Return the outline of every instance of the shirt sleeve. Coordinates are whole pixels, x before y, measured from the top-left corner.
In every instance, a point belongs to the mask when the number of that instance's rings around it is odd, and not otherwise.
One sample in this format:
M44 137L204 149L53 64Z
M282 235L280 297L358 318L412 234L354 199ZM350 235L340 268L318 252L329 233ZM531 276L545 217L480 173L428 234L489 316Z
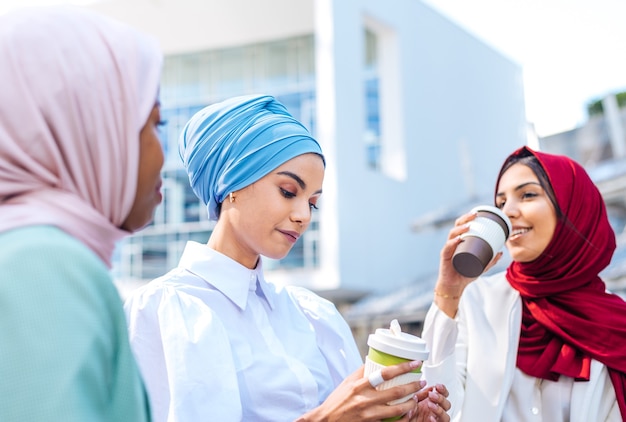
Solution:
M350 327L338 311L333 303L317 295L305 288L289 286L289 293L314 328L318 347L326 359L335 386L339 385L347 376L359 368L363 362Z
M130 297L125 305L129 326L131 346L138 362L151 399L154 422L196 422L201 420L240 421L242 417L242 410L233 355L225 328L217 315L198 298L165 283L155 288L149 284L147 289Z
M464 397L464 383L466 371L467 341L467 334L461 319L457 316L454 320L448 316L433 302L426 316L422 336L429 348L430 354L429 358L423 365L423 374L429 385L441 383L445 385L450 393L448 398L453 407L448 412L452 421L461 408ZM459 313L463 312L460 307Z
M120 298L104 264L89 250L76 240L50 229L36 232L37 240L3 238L3 251L0 261L0 310L0 421L26 421L103 422L122 417L138 421L147 420L148 411L145 393L127 341L126 326Z

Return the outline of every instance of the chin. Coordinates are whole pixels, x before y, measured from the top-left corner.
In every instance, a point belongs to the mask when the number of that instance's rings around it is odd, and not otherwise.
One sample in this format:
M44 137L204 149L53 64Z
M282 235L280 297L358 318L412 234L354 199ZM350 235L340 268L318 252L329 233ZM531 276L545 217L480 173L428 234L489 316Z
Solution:
M529 263L537 259L539 257L537 256L531 256L520 254L514 255L516 254L511 254L511 257L512 261L520 263Z
M151 215L147 217L148 218L127 220L120 228L131 233L134 233L148 226L153 220L153 216Z
M261 255L265 256L268 258L275 260L280 260L286 257L291 249L287 250L289 251L283 252L285 251L270 253L261 253Z

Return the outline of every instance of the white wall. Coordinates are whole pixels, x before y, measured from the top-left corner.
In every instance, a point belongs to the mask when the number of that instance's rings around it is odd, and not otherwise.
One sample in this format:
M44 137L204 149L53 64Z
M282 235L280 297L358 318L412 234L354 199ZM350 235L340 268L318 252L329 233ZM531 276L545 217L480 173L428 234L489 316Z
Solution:
M241 45L311 33L313 29L313 0L121 0L102 0L86 7L122 20L158 38L165 53L177 53Z
M490 195L500 163L507 155L526 141L523 92L520 67L460 29L420 2L405 0L391 2L318 0L315 5L333 11L327 22L317 21L317 31L340 27L323 38L333 37L322 52L324 68L318 68L318 115L321 141L329 154L329 169L324 188L337 198L328 198L325 191L323 224L337 216L337 236L324 232L324 239L338 242L330 248L339 251L338 260L341 288L383 290L413 281L436 271L440 247L447 232L414 234L410 230L410 224L416 217L433 209L465 202L471 194ZM363 87L360 79L362 28L365 15L395 29L399 59L397 74L402 89L391 94L395 96L381 112L389 111L401 115L395 120L403 126L396 135L403 137L407 156L406 180L398 180L366 169L363 142ZM466 146L467 156L472 165L471 178L464 171L462 145Z

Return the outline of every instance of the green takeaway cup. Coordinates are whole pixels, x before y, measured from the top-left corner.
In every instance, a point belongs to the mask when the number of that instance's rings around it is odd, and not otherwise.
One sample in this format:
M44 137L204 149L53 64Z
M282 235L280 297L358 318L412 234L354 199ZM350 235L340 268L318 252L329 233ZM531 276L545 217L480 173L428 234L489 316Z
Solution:
M429 355L425 341L419 337L408 333L402 332L398 321L394 319L391 323L389 329L380 328L376 329L375 333L369 335L367 343L369 347L368 355L366 357L364 376L368 378L370 374L383 368L383 367L416 360L426 360ZM381 390L416 381L421 380L421 366L409 373L401 375L390 380L384 381L375 388ZM413 394L388 403L390 405L401 403L412 398ZM392 421L400 419L401 417L387 418L383 421Z

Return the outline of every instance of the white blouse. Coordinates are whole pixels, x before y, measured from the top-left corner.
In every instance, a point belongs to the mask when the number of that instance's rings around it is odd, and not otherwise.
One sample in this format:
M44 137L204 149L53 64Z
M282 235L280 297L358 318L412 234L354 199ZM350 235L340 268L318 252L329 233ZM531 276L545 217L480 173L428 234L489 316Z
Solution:
M511 388L507 397L502 417L502 421L533 421L566 422L570 421L569 412L569 407L571 400L571 392L573 385L573 378L561 376L558 382L543 380L527 375L515 367ZM442 347L434 347L430 362L442 362L454 354L455 344L458 334L458 325L456 319L451 319L437 307L434 314L432 331L440 334L439 340Z
M349 327L332 303L303 288L293 287L280 288L264 280L261 261L256 269L251 270L203 244L188 242L178 267L132 293L125 304L131 344L147 386L155 422L240 421L291 421L322 403L343 379L363 363Z
M481 277L468 286L464 292L456 318L450 318L433 303L427 314L422 335L432 353L423 368L425 377L432 383L443 382L451 392L449 398L453 407L450 412L452 422L494 421L571 422L577 421L616 422L621 420L613 386L605 366L592 359L589 382L576 382L570 377L562 376L555 382L529 376L516 367L516 362L521 320L521 300L518 293L511 288L503 272L489 277Z

